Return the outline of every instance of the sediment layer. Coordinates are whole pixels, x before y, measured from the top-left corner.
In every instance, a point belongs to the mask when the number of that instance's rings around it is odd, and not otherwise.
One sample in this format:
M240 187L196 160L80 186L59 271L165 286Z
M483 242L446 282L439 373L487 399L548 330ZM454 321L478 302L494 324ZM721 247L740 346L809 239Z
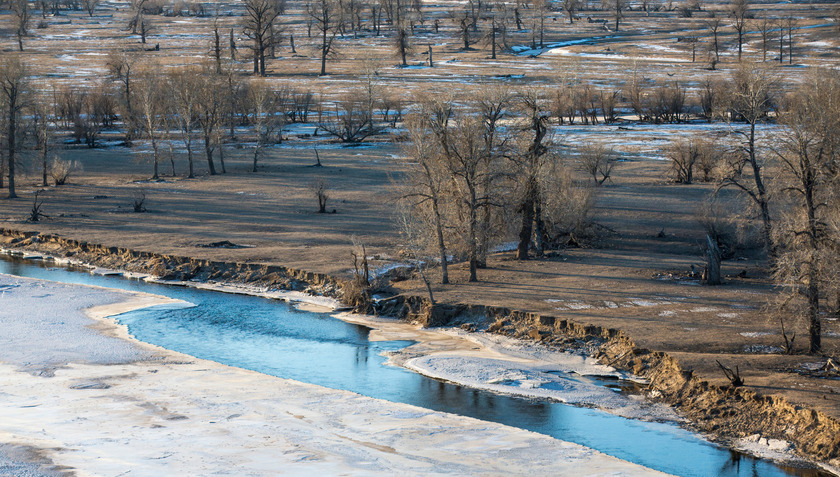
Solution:
M213 261L145 252L82 242L58 236L0 228L6 246L65 257L96 266L150 274L166 280L216 281L314 293L351 301L357 311L380 314L417 322L427 327L471 323L489 324L488 331L548 343L560 344L571 339L585 341L602 362L649 380L648 398L669 404L690 420L696 429L728 441L758 434L763 438L784 440L793 444L795 452L805 458L840 466L840 423L824 413L796 405L783 398L761 394L747 388L715 385L682 368L677 360L665 353L637 347L633 340L621 330L583 324L557 317L491 306L462 304L432 304L426 297L400 295L377 301L359 301L349 296L350 282L332 276L272 265Z

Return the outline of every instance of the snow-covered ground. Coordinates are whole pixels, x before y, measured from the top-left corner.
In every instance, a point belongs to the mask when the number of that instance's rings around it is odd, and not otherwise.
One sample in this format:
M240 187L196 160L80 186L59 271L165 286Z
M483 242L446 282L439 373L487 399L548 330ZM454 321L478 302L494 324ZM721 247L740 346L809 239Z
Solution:
M0 442L35 449L40 456L85 475L203 475L234 472L243 475L391 475L398 473L410 475L450 474L653 475L653 471L576 445L519 429L278 378L198 359L135 341L107 316L155 304L187 306L162 297L0 275L2 299L0 338L0 381L3 385L0 403ZM0 447L0 463L22 459ZM442 338L464 340L455 335Z

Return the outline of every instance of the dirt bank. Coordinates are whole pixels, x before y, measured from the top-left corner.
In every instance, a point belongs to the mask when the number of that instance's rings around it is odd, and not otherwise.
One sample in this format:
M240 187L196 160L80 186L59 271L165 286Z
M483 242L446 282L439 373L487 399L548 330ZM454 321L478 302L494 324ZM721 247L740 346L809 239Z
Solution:
M741 439L774 439L789 442L798 455L840 468L840 422L822 412L794 404L781 397L765 395L749 389L713 384L680 365L679 360L666 353L641 348L622 330L585 324L544 314L517 311L504 307L447 303L431 307L426 298L410 295L400 295L374 303L372 312L419 322L425 326L442 326L462 324L489 325L489 331L516 337L537 340L549 345L560 346L584 342L602 362L649 379L648 397L671 405L691 420L698 430L709 433L730 445ZM98 266L151 274L169 280L213 280L317 293L341 298L345 281L327 275L268 265L201 260L143 252L82 242L51 235L8 230L1 230L5 246L65 257Z

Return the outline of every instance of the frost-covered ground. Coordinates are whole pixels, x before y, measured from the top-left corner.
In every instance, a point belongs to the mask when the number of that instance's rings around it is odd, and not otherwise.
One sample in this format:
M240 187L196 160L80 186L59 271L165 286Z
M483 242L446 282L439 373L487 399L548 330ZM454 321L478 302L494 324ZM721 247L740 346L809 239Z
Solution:
M26 448L56 465L75 469L80 475L202 475L231 472L250 475L394 475L466 474L643 475L656 473L587 448L514 428L273 377L194 358L132 340L124 329L104 317L140 307L169 302L171 306L184 306L165 298L0 275L2 299L0 338L0 382L4 383L0 405L0 442L17 446L0 448L0 467L30 471L20 455L6 450Z

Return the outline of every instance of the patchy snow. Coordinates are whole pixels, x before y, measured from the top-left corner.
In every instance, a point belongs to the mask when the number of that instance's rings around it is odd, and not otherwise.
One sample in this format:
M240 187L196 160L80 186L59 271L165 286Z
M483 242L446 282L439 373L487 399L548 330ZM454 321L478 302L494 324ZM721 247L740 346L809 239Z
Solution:
M741 332L740 335L745 337L752 338L757 338L767 336L775 335L777 333L765 332Z
M783 350L783 348L778 346L760 345L748 345L743 347L743 352L748 353L768 354L772 354L781 353Z
M715 307L696 307L688 311L695 313L699 313L714 312L719 311L719 309Z

